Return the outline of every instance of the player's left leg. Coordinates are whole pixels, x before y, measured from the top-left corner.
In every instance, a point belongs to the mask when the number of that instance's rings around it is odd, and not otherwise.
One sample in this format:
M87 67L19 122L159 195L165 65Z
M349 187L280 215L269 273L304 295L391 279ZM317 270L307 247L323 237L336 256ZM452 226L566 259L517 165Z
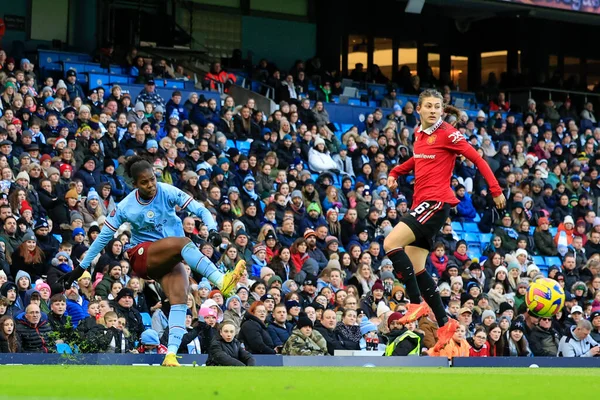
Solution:
M422 296L425 301L431 308L438 322L439 326L443 326L447 322L448 318L436 284L430 274L425 270L425 266L429 252L429 250L414 246L405 246L405 252L412 262L415 273L418 286Z
M170 272L160 278L160 283L168 298L171 305L168 321L169 328L168 345L168 353L162 365L175 367L179 365L175 355L176 355L182 340L183 335L186 333L185 322L187 307L187 296L189 288L189 283L186 271L182 263L177 263Z

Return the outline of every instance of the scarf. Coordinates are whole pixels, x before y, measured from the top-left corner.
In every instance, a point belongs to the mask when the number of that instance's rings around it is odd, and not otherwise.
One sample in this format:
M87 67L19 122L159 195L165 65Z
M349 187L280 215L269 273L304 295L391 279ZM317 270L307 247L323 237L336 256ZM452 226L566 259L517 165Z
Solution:
M60 263L62 264L58 264L57 267L61 272L66 273L71 272L72 270L71 266L69 264L65 263Z
M505 227L501 227L511 239L518 239L518 233L512 228Z
M343 322L339 321L333 331L343 338L348 341L355 342L355 343L359 342L362 337L359 326L348 326L343 323Z
M454 257L463 263L469 258L467 254L463 255L459 254L456 250L454 253Z
M255 201L259 200L258 199L258 196L253 189L252 191L247 190L245 186L242 186L242 188L246 194L248 194L251 199Z

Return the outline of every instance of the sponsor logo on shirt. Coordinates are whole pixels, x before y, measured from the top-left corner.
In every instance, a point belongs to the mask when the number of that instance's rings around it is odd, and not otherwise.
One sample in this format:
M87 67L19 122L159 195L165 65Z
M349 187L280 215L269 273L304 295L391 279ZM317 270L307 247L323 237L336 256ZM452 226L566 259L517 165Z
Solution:
M414 156L415 159L435 159L436 157L436 155L431 155L420 153L416 154Z
M453 142L451 143L455 144L461 140L464 140L464 136L458 131L452 133L447 137Z

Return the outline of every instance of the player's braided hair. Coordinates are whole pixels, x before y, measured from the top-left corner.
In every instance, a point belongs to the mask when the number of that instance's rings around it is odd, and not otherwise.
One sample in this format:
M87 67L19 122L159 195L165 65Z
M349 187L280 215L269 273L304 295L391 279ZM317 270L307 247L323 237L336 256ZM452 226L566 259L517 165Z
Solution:
M149 160L145 157L136 155L132 157L126 162L125 169L126 174L130 176L135 183L137 181L138 177L143 171L150 170L152 171L152 165Z

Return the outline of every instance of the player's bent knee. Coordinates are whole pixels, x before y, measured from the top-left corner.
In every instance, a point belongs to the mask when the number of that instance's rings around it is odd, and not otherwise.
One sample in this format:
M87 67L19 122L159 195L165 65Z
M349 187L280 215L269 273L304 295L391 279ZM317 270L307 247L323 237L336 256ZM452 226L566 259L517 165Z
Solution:
M388 235L384 240L383 247L384 247L384 251L387 253L392 250L398 247L397 241L394 240L391 236L392 235Z

